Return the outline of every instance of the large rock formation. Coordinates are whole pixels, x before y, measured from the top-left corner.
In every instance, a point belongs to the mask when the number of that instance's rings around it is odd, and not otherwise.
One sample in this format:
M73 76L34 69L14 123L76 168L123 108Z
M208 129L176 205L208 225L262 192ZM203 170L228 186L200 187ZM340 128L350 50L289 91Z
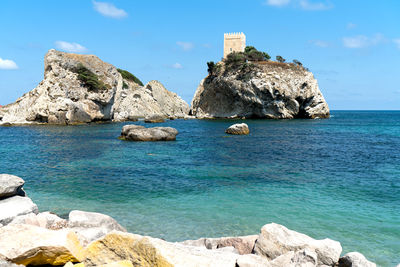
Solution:
M189 107L179 96L165 89L159 81L151 81L143 87L131 80L124 79L118 70L112 65L104 62L94 55L79 55L50 50L45 57L45 67L44 78L36 88L20 97L16 102L0 108L0 124L50 123L55 124L68 124L110 120L121 121L152 115L183 117L188 113Z
M255 118L283 119L302 118L325 118L329 117L329 109L319 89L318 84L312 73L300 66L290 64L274 62L252 63L244 63L236 67L232 67L224 62L220 62L216 71L202 80L198 88L192 101L191 114L199 118L232 118L236 117Z

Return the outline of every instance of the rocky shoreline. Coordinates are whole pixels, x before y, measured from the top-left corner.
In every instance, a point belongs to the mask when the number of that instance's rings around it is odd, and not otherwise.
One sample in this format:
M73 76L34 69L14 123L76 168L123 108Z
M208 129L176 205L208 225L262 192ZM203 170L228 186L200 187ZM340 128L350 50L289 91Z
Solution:
M263 266L277 267L282 266L337 266L342 267L353 266L362 266L371 267L376 265L357 252L348 253L341 257L342 248L339 242L329 239L317 240L303 234L288 229L281 225L273 223L264 225L258 235L214 238L204 238L179 242L168 242L161 239L129 233L112 218L104 214L74 210L69 213L68 219L63 219L50 212L39 212L38 208L26 194L23 190L24 181L16 176L5 174L0 174L0 266L36 265L69 266L228 266L236 267Z

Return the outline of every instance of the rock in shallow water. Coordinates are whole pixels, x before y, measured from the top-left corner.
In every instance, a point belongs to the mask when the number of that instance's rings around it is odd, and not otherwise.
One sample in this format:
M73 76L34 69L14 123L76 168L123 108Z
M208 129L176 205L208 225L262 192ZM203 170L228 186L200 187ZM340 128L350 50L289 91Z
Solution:
M249 133L249 129L247 124L245 123L241 123L239 124L235 124L226 129L226 131L224 131L228 134L237 135L248 135Z
M177 130L171 127L160 127L146 128L142 126L136 125L125 125L122 130L121 134L120 139L124 140L133 141L172 141L176 140L176 136L179 132Z
M365 257L365 256L358 252L351 252L344 255L344 256L339 259L339 267L376 267L376 264L367 260Z
M24 180L19 177L13 175L5 174L0 174L0 199L7 197L18 195L25 195L23 191L22 192L22 187L24 184Z

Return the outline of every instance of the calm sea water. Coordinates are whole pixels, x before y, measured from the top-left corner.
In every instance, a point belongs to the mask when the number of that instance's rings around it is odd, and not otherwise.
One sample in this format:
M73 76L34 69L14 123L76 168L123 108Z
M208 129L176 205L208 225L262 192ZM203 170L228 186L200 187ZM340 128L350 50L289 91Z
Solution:
M121 141L117 138L124 123L58 127L54 126L0 127L0 172L18 175L25 179L27 193L38 205L41 211L49 210L63 216L73 209L102 212L111 215L130 231L174 241L197 238L257 234L264 224L275 222L317 238L330 238L342 242L343 252L358 251L382 266L393 266L400 262L400 112L358 112L336 111L330 120L246 120L251 130L250 136L226 136L223 131L234 121L178 120L161 124L174 127L180 131L176 142L141 143Z

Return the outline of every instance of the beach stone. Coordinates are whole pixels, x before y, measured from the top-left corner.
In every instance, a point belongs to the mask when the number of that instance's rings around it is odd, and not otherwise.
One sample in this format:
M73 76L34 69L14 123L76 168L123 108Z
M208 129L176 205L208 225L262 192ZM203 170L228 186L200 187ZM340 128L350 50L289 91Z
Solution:
M144 122L147 123L160 123L165 122L165 118L161 116L155 115L151 115L153 116L149 116L145 117Z
M262 255L266 257L270 260L272 260L290 251L296 252L307 248L308 249L316 252L318 260L318 265L327 265L332 266L338 262L342 249L340 243L330 239L316 240L306 235L290 230L279 224L272 223L263 226L254 248L254 253L258 255Z
M25 184L24 180L19 177L13 175L7 174L0 174L0 199L8 197L17 195L21 195L24 196L25 194L22 190L22 186Z
M264 257L258 255L252 254L245 254L247 255L242 255L237 259L236 266L234 267L271 267L271 265L268 260Z
M10 225L15 224L26 224L33 225L49 229L56 230L61 229L67 227L67 220L63 219L52 213L48 212L43 212L38 214L32 213L16 217L10 224Z
M123 127L121 134L120 139L132 141L172 141L176 140L176 136L179 132L177 130L171 127L160 127L146 128L142 126L134 125L127 125Z
M38 213L38 209L37 205L33 203L31 199L27 197L15 196L1 200L0 203L0 224L5 225L6 225L12 221L17 217L23 215L30 214L28 213L33 213L37 214Z
M304 249L299 251L293 252L295 251L290 251L276 258L272 261L270 263L272 267L283 267L281 266L290 267L308 267L323 266L317 264L318 260L317 259L317 254L315 251L308 249Z
M44 228L31 225L7 225L7 226L0 228L0 254L5 256L6 259L14 263L26 265L63 265L68 262L77 262L81 260L83 256L83 248L79 242L78 238L75 233L65 229L61 230L51 230Z
M244 254L250 254L253 250L256 241L259 235L250 235L248 236L231 237L211 238L201 238L197 240L187 240L180 243L185 245L205 247L208 249L214 249L226 247L233 247L237 250L239 254L243 255Z
M110 232L114 230L126 232L126 229L119 224L116 220L109 216L104 214L92 212L88 212L76 210L74 210L69 213L68 227L70 227L73 231L77 233L80 238L81 242L85 245L95 240L104 236Z
M344 256L339 259L339 267L376 267L376 264L367 260L365 257L365 256L358 252L351 252L344 255Z
M249 130L248 125L244 123L239 123L241 124L235 124L226 129L226 131L224 131L228 134L237 135L247 135L249 134Z

